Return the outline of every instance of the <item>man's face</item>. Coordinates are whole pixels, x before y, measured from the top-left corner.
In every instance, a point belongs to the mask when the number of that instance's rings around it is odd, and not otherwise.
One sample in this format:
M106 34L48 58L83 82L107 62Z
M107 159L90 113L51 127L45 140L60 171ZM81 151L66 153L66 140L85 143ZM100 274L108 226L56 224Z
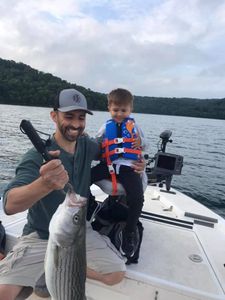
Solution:
M63 112L57 111L54 116L53 119L57 125L58 129L60 133L64 138L66 140L70 142L73 142L77 140L78 136L80 136L83 132L85 128L86 122L86 114L84 111L80 110L76 110L76 111Z

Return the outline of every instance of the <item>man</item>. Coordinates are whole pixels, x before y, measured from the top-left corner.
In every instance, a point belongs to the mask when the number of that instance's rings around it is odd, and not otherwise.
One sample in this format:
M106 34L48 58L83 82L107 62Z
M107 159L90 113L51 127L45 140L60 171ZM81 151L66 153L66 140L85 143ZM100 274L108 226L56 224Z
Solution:
M73 184L75 191L82 196L88 197L89 189L91 161L97 158L99 153L99 146L84 133L86 118L86 113L93 114L88 110L85 97L79 92L74 89L66 89L61 91L58 97L56 105L50 115L56 127L55 132L51 140L51 144L48 148L49 154L56 158L44 164L43 159L39 153L33 148L26 153L17 168L15 177L8 186L4 194L4 211L9 215L17 213L28 209L27 224L24 226L23 235L17 244L13 249L0 264L0 300L13 300L24 291L24 287L34 287L37 280L43 274L44 266L44 258L46 250L48 237L48 228L50 220L59 205L64 199L63 194L59 191L63 189L68 181ZM96 232L92 231L91 226L87 226L87 277L111 285L118 283L123 279L125 272L125 262L118 252L109 241L102 237Z

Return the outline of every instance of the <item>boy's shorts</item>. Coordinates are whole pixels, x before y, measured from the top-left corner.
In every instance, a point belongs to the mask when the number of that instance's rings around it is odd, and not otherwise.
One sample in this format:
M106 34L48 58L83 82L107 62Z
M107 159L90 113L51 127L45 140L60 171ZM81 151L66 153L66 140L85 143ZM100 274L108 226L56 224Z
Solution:
M37 233L34 232L26 236L21 237L18 242L8 254L0 263L0 284L8 284L24 286L30 286L34 288L36 282L44 272L44 261L47 245L47 240L43 240L38 237ZM122 271L126 271L125 262L123 258L107 237L101 235L95 231L93 231L91 225L87 223L86 240L87 266L92 269L103 274Z

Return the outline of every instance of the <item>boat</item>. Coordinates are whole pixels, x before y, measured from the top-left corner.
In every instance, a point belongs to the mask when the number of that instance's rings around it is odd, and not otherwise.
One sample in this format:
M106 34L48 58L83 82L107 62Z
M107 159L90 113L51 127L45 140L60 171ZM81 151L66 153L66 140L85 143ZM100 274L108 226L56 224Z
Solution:
M144 228L139 260L137 264L128 264L125 279L120 283L113 286L108 286L87 278L86 287L87 299L94 300L112 299L123 300L135 300L139 299L146 300L152 299L157 300L220 300L225 299L225 221L222 217L190 197L173 188L171 184L173 175L180 175L184 159L180 156L166 152L166 145L171 134L168 130L160 135L162 141L160 148L154 157L148 160L150 164L153 160L155 164L153 168L147 167L148 183L145 192L145 200L140 220ZM12 216L5 216L1 208L0 217L5 227L7 236L6 251L9 251L21 234L24 225L26 221L26 211ZM93 185L92 192L98 201L102 202L109 196L97 185ZM42 299L33 294L28 298L31 300Z

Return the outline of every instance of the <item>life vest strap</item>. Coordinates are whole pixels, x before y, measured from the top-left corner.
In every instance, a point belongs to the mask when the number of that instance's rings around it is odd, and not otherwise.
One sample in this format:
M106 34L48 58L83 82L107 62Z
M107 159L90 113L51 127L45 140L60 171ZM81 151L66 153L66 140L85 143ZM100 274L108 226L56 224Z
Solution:
M116 195L117 193L117 180L116 176L115 171L112 164L108 164L107 166L110 174L111 175L112 185L112 195Z
M119 137L121 138L115 138L111 140L106 139L106 140L102 142L102 148L104 148L108 146L110 146L114 144L118 144L128 142L132 143L132 141L133 143L135 139L133 138L125 138Z
M115 195L117 194L117 180L114 168L113 167L112 163L110 159L108 141L108 139L106 139L105 157L106 159L108 169L111 176L112 184L112 194Z
M108 155L110 156L115 154L126 153L130 153L134 154L141 155L142 151L139 149L122 148L121 148L115 148L115 149L108 152L106 156L106 154L107 153L103 153L102 156L104 158L108 157L107 156Z

